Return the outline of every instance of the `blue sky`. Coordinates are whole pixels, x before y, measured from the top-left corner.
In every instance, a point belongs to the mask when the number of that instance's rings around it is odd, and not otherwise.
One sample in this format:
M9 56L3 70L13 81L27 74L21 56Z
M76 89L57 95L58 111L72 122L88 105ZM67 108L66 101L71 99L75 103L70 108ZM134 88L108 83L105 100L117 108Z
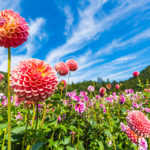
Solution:
M132 72L136 70L140 71L150 64L150 0L36 0L38 1L30 0L12 0L0 0L0 11L6 9L12 9L20 14L21 16L25 18L29 25L30 29L30 35L27 42L15 49L12 49L12 68L18 64L22 59L35 58L41 59L53 66L60 61L64 62L69 59L73 59L77 61L79 65L78 71L72 73L71 81L76 82L86 80L95 80L99 77L102 77L105 81L108 77L111 81L116 80L118 81L130 78L132 76ZM7 71L7 50L3 48L0 48L0 71Z

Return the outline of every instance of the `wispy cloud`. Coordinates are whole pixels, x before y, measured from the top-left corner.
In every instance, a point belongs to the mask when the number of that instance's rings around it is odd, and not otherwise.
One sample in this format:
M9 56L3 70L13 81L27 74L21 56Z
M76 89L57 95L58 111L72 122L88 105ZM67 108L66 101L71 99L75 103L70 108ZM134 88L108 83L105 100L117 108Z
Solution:
M73 53L79 50L85 46L90 41L99 34L100 36L100 33L104 32L109 29L109 28L125 18L133 14L135 10L138 11L143 10L144 8L147 9L147 7L145 8L146 4L148 3L146 0L140 1L135 2L134 0L130 1L122 1L122 3L114 9L112 11L109 15L105 15L104 18L100 19L96 19L95 15L107 1L108 0L102 0L104 1L98 0L92 0L88 6L83 10L80 10L79 8L79 15L80 17L78 25L72 32L72 36L68 38L67 42L63 45L55 49L51 50L49 54L47 55L46 60L47 61L52 64L53 64L60 60L59 59L68 54ZM56 58L57 56L57 60Z
M41 42L43 41L41 40L47 40L48 36L44 30L44 28L46 21L44 18L40 17L41 18L37 18L34 20L30 19L29 26L30 31L29 32L29 36L28 40L25 45L21 48L19 52L25 50L27 51L26 55L31 56L32 56L34 52L34 55L38 49L42 46Z
M64 9L64 10L66 17L66 22L65 31L65 35L67 35L69 33L72 26L73 20L74 20L73 16L73 12L72 14L71 10L69 6L66 6Z
M127 40L123 40L123 38L116 39L114 40L110 43L104 47L100 48L95 55L95 56L106 55L110 54L116 51L120 50L120 48L125 48L130 45L131 46L136 45L134 44L139 43L146 39L149 39L150 41L150 28L148 29L147 29L135 35Z
M13 0L13 3L12 0L0 0L0 11L6 9L11 9L16 11L20 11L20 6L21 0Z

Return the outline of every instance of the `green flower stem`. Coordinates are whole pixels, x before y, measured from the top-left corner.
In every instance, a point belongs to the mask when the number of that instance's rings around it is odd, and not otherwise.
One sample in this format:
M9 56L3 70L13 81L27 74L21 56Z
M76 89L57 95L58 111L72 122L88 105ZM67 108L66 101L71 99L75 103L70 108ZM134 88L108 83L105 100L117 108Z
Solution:
M4 150L5 139L6 133L6 127L4 130L4 134L2 146L2 150Z
M149 150L150 148L150 137L149 139Z
M33 138L33 143L36 142L36 135L38 123L38 115L39 117L38 108L38 103L36 103L36 121L35 130Z
M46 114L46 109L47 111L46 106L47 108L46 101L45 103L43 113L43 117L41 123L42 126L45 120Z
M8 150L11 150L11 100L10 85L10 78L11 64L11 50L9 46L8 51L8 79L7 77L8 83Z
M138 143L139 140L139 137L137 135L137 150L138 150L139 145L139 141Z
M32 124L32 128L34 125L35 116L36 114L35 105L33 103L33 111Z
M71 70L69 73L67 84L65 94L65 98L66 100L66 95L68 88L69 81L71 74Z
M25 132L22 146L22 150L24 150L24 146L26 145L27 133L27 129L29 122L29 114L30 112L28 107L27 106L26 113L26 128Z
M63 99L62 98L63 87L61 87L61 98L59 99Z
M113 142L114 150L116 150L115 138L113 135Z
M94 96L96 96L95 89L95 82L93 81L94 92Z
M79 150L79 139L80 135L78 130L78 137L77 146L77 150Z

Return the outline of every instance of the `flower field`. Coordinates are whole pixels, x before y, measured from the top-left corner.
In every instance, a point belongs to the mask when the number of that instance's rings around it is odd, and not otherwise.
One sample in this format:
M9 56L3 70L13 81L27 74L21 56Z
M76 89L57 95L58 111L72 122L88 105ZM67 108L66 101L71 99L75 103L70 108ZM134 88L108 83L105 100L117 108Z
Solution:
M111 91L112 87L111 82L104 87L99 87L98 92L95 88L95 84L88 86L86 91L80 91L76 90L69 92L68 91L71 85L69 83L71 76L79 67L77 62L72 59L70 59L65 62L60 62L53 67L44 61L39 59L35 59L31 58L26 60L22 60L18 65L11 70L11 47L16 48L25 42L29 34L28 30L29 30L24 18L11 10L0 11L0 46L8 49L8 62L7 83L4 82L5 88L3 93L0 93L0 149L5 150L75 150L150 150L150 89L149 84L142 84L137 70L133 72L133 76L138 81L141 91L135 91L132 89L122 89L122 85L118 84L115 85L115 91ZM60 80L60 76L65 76L68 75L68 81ZM4 81L4 75L0 73L0 82Z

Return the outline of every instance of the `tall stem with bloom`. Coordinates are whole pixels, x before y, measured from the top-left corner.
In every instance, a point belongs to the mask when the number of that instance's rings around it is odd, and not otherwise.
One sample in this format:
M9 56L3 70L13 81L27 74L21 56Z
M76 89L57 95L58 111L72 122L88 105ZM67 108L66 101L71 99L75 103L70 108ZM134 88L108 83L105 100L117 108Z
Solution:
M9 46L8 51L8 79L7 77L8 83L8 150L11 150L11 100L10 85L10 78L11 64L11 50Z
M67 83L65 95L65 99L66 99L66 95L68 88L69 80L70 78L71 72L70 70Z

